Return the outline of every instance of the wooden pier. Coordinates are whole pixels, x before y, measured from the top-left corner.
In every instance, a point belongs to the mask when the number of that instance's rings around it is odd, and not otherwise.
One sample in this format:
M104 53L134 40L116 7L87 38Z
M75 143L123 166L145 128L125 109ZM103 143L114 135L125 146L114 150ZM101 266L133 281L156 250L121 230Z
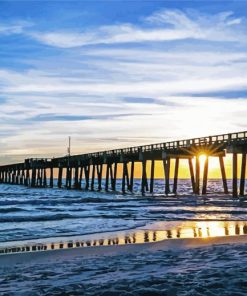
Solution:
M194 194L207 194L207 188L209 157L217 157L219 160L219 167L221 171L223 191L227 194L229 193L226 177L224 158L228 152L232 155L232 193L233 197L244 196L245 192L246 164L247 142L247 131L242 132L197 138L169 142L147 145L126 148L93 153L61 157L49 159L27 159L22 163L4 165L0 166L0 183L4 183L29 186L32 187L54 187L81 190L115 191L119 164L121 164L122 185L121 190L123 194L127 192L133 192L134 188L134 183L135 163L142 163L141 191L143 195L146 192L154 193L154 179L155 165L156 161L162 161L164 170L164 193L167 195L171 193L177 195L179 163L181 159L186 159L190 173L191 185ZM200 188L200 165L199 156L205 153L206 159L203 170L202 188ZM238 156L242 155L240 183L238 185ZM147 161L151 161L150 174L150 179L147 178ZM172 160L175 165L174 176L171 176L170 169ZM173 178L173 186L171 189L170 182ZM195 166L191 162L195 158ZM65 173L65 183L63 183L63 177ZM97 189L96 185L95 179L97 179Z

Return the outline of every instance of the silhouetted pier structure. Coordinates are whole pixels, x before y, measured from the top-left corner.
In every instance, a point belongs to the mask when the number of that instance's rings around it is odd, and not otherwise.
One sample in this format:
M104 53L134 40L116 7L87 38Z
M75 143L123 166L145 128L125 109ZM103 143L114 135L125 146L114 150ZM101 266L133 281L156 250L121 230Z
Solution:
M197 138L146 145L86 154L67 156L49 159L26 159L23 163L19 163L0 166L0 183L16 184L34 187L63 187L63 177L65 172L66 177L66 181L64 186L68 189L85 190L95 190L116 191L116 183L119 164L121 164L122 184L121 189L122 193L133 192L135 164L142 163L141 191L143 195L147 192L153 193L154 189L154 180L155 164L157 160L163 162L165 180L164 185L164 194L177 193L179 163L181 159L187 159L189 168L192 188L194 194L207 194L207 188L209 157L217 157L219 160L219 165L221 172L224 193L229 194L227 183L224 161L225 154L232 153L232 194L234 197L243 196L245 192L246 163L247 143L247 131L242 132ZM203 170L203 177L202 188L200 188L200 165L199 156L205 153L206 159ZM238 187L238 154L242 155L240 183ZM171 179L170 170L172 160L175 164L172 189L170 182ZM147 174L147 161L151 161L150 176L148 181ZM97 188L95 188L95 180L97 177ZM54 179L54 171L58 175ZM192 161L195 157L195 167ZM46 177L49 169L49 179ZM85 186L81 186L84 179ZM57 180L56 184L53 183Z

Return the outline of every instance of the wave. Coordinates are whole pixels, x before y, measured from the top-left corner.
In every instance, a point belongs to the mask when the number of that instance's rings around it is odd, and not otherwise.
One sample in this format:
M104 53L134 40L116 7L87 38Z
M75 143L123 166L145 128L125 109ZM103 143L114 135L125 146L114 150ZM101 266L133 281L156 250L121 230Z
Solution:
M57 215L43 216L17 216L9 217L11 216L5 217L0 217L0 223L13 222L31 222L48 221L52 221L59 220L77 218L69 214L55 214Z
M163 210L165 211L159 210L155 211L150 209L149 214L172 214L176 215L187 214L194 214L192 215L201 214L211 215L216 214L226 214L233 215L231 214L240 215L242 214L246 216L247 212L246 210L225 210L198 210L194 209L196 210Z
M90 197L82 198L64 198L54 199L47 197L46 199L42 198L31 200L4 200L0 201L0 206L9 205L51 205L55 206L61 204L73 204L94 203L121 203L125 202L126 203L132 200L132 199L126 200L128 199L122 199L116 198L112 199L106 198L98 198L100 197L94 198L95 197L89 198Z
M13 207L9 208L0 208L0 213L11 213L23 211L28 211L25 209L16 207Z
M4 216L0 217L0 223L13 222L32 222L47 221L51 221L69 219L103 219L128 219L133 218L132 214L116 214L118 215L110 214L95 214L92 218L92 215L84 215L78 216L80 215L64 214L66 213L62 214L49 215L35 216L8 216L4 217Z

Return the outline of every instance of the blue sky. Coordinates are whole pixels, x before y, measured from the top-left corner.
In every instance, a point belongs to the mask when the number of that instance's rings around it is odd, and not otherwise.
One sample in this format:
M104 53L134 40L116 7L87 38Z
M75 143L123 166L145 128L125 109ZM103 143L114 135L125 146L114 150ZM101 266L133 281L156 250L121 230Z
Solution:
M20 160L28 156L53 156L66 154L66 138L72 135L72 153L78 153L122 147L204 135L246 130L247 90L247 1L107 1L0 1L0 135L1 163Z

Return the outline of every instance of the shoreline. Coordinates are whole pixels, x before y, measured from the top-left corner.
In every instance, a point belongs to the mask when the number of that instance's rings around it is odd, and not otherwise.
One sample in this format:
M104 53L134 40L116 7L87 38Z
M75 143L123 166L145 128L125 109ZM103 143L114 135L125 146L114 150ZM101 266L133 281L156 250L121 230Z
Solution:
M173 239L155 242L141 243L122 245L99 246L83 248L64 249L43 251L26 253L16 253L0 256L0 265L9 267L15 264L39 262L40 261L45 262L46 260L50 262L54 260L57 261L68 259L79 256L85 257L106 256L115 256L123 254L140 253L138 252L147 251L154 252L162 250L163 251L168 251L179 252L183 250L193 249L217 245L228 245L235 244L242 245L247 243L247 235L241 235L237 236L201 238L195 238Z
M191 239L201 238L208 239L218 237L222 237L227 238L231 236L240 236L247 235L247 221L208 221L159 221L151 223L145 226L126 231L108 232L105 233L77 236L54 237L34 240L11 241L0 244L0 257L8 255L20 254L55 251L66 249L76 249L98 247L105 247L126 245L154 243L172 240Z

